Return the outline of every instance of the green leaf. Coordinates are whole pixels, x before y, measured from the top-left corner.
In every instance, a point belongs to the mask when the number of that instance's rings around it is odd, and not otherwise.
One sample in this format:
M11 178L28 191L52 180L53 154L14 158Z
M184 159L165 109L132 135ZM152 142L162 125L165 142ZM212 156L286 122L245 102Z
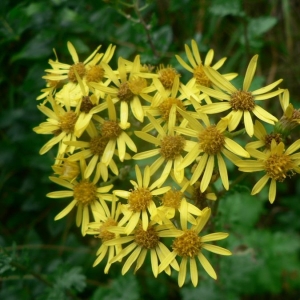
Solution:
M244 191L234 191L233 193L229 193L225 198L220 200L219 209L219 221L222 225L223 228L230 226L230 228L235 228L235 230L243 231L247 231L255 225L263 211L263 202L259 200L255 197L250 195L250 192L244 188L240 187Z
M245 14L244 13L242 9L241 0L225 0L227 1L219 0L213 0L212 2L211 0L211 4L209 7L209 12L212 14L222 17L229 15L237 16L241 16Z
M108 287L102 287L97 289L94 294L91 300L96 300L100 299L105 300L136 300L140 299L139 293L139 289L137 280L135 276L131 274L127 274L124 276L120 276L113 280L110 286Z
M57 277L54 286L63 289L68 289L73 288L78 291L80 292L85 289L86 283L86 279L85 275L82 274L82 268L77 266L76 266L65 272L60 276Z
M261 17L255 18L251 18L248 25L248 31L249 37L255 37L263 35L265 33L271 29L277 22L277 18L270 16L263 16Z

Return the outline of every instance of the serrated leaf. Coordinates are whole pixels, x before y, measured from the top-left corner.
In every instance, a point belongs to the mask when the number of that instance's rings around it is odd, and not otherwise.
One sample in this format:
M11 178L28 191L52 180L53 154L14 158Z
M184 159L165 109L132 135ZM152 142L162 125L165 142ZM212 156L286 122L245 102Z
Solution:
M73 288L78 291L80 292L85 288L86 284L86 279L85 275L82 274L82 269L83 268L76 266L65 272L62 275L57 277L54 286L63 289L68 289Z
M229 195L226 198L221 200L219 205L220 223L224 225L225 224L236 228L236 230L248 230L254 226L263 210L263 202L254 197L250 195L250 192L246 191L235 192L227 194Z

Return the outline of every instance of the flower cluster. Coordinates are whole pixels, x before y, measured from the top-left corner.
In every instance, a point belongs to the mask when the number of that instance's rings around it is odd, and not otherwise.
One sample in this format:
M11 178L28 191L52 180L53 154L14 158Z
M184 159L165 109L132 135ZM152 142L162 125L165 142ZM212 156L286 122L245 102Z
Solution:
M218 277L205 255L205 251L223 255L232 255L229 250L209 243L227 238L228 234L221 232L209 233L209 219L218 195L215 183L220 182L225 191L232 187L227 168L233 165L243 172L261 171L265 175L253 186L252 195L259 193L270 179L269 199L272 204L276 196L276 184L300 172L300 140L292 140L291 131L300 124L300 112L290 104L288 91L279 88L280 80L258 89L251 89L259 55L252 58L247 68L242 87L236 87L231 81L238 75L234 73L222 74L218 72L225 62L226 57L213 64L214 53L211 49L202 62L197 43L192 39L191 46L185 45L187 60L177 55L177 60L191 75L187 83L182 82L180 73L173 67L160 65L155 72L155 67L142 65L138 54L131 62L119 56L116 70L110 64L116 46L110 45L104 53L99 46L86 60L81 61L73 45L69 41L67 46L74 64L61 63L58 58L49 61L51 68L45 70L47 85L37 99L44 101L37 107L48 119L33 129L37 134L51 134L51 138L41 149L39 154L44 154L57 145L57 151L50 180L68 190L50 192L47 196L51 198L72 198L71 202L56 216L55 221L63 218L76 207L76 225L81 228L82 236L89 234L101 240L94 267L106 258L105 273L109 272L111 265L119 261L123 264L122 271L124 275L135 263L134 272L141 268L149 252L154 277L163 271L170 276L172 269L178 272L178 286L185 284L188 264L192 285L198 285L198 271L200 264L213 279ZM261 107L262 100L267 100L278 96L284 113L280 120ZM241 146L241 136L259 139ZM272 125L273 131L269 134L261 121ZM206 224L208 233L201 233Z

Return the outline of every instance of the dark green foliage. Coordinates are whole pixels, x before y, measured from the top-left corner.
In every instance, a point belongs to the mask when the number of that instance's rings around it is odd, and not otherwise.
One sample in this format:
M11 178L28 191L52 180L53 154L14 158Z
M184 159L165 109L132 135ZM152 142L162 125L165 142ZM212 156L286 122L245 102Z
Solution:
M0 88L1 92L0 133L0 299L45 299L49 300L80 299L104 300L175 299L235 300L240 299L298 299L300 291L300 246L299 239L300 221L299 180L297 176L278 186L278 197L272 207L267 201L267 190L257 196L250 196L250 191L259 177L249 176L219 199L218 213L211 223L208 231L212 228L230 233L229 239L219 244L233 251L234 256L217 259L207 254L218 274L218 281L214 282L200 266L199 286L195 288L189 283L179 291L175 271L170 278L161 273L156 280L151 274L150 262L134 276L131 269L125 276L121 276L119 265L112 265L109 275L103 274L103 264L92 268L99 242L91 237L83 238L74 223L74 214L54 223L54 216L66 206L67 201L46 198L46 194L58 188L48 180L55 155L54 150L41 157L38 152L49 137L35 134L31 129L44 120L36 106L39 102L35 100L46 83L42 78L49 58L55 58L51 49L55 48L60 60L72 63L65 43L72 41L83 61L100 43L105 50L110 43L117 44L117 49L111 66L116 67L118 55L130 60L137 54L141 54L142 63L157 65L170 63L180 71L184 80L190 75L177 63L174 54L184 56L184 44L195 38L203 55L211 48L215 50L216 60L224 56L229 57L221 72L238 72L241 76L235 80L241 83L250 57L254 54L259 53L259 68L253 84L257 88L280 78L284 78L284 88L289 88L295 107L300 107L298 95L300 81L299 6L296 1L288 0L281 1L201 0L139 1L139 7L149 5L138 15L130 1L107 0L79 1L60 0L20 1L0 0ZM278 117L282 113L278 102L266 107ZM230 169L232 179L239 175L238 171ZM147 30L142 23L140 17L146 22Z

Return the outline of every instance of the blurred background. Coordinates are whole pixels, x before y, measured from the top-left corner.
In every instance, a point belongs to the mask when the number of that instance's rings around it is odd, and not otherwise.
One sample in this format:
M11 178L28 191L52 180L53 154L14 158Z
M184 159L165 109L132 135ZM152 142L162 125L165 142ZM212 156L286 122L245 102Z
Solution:
M103 264L91 268L100 242L89 235L83 238L73 222L73 215L54 223L54 216L64 208L69 201L46 198L46 193L60 189L48 180L55 155L55 150L41 156L37 153L49 137L35 134L32 129L45 119L36 107L36 98L46 83L42 78L50 58L55 59L52 49L55 48L60 61L72 63L66 45L68 40L72 42L83 60L100 44L104 50L112 43L118 47L110 65L115 69L118 56L132 60L136 54L141 54L141 62L153 65L170 64L180 72L184 83L188 75L175 59L175 54L185 57L184 44L196 39L203 58L209 49L215 49L215 61L225 56L229 59L222 68L222 73L235 72L242 74L235 80L241 82L249 61L254 54L260 54L255 80L256 86L263 86L283 77L281 87L290 89L291 101L296 108L300 108L299 92L300 80L300 2L296 0L225 0L159 0L155 1L81 0L74 1L62 0L26 1L0 0L0 89L1 93L0 128L0 299L105 299L109 300L162 299L204 300L233 299L299 299L300 295L300 200L300 183L299 175L279 185L275 204L269 205L267 198L267 189L256 197L250 196L251 188L259 177L253 176L241 182L223 196L219 204L218 214L213 221L217 230L229 232L230 236L224 245L233 252L234 256L211 261L218 274L217 282L207 277L202 269L199 285L195 288L189 283L179 290L175 271L172 277L160 275L154 280L149 263L135 275L130 270L126 276L121 276L119 264L113 265L108 275L103 274ZM278 100L268 101L266 108L277 117L281 117L282 111Z

